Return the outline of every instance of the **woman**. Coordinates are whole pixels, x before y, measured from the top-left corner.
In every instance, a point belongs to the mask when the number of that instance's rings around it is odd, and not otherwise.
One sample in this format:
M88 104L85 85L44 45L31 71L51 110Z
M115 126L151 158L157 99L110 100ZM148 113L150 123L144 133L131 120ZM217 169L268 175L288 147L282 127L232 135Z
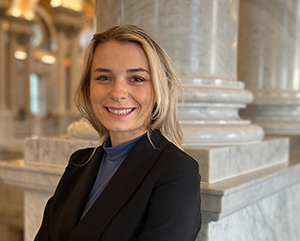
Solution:
M88 48L83 76L77 93L76 102L80 111L99 133L102 145L96 148L89 148L74 152L53 196L47 203L42 224L35 240L44 241L50 240L59 241L65 240L76 241L88 240L115 241L190 241L195 240L201 225L200 198L198 166L196 161L182 151L182 136L178 122L176 109L177 91L180 87L180 82L174 72L167 54L155 41L141 29L132 25L114 27L102 33L95 34Z

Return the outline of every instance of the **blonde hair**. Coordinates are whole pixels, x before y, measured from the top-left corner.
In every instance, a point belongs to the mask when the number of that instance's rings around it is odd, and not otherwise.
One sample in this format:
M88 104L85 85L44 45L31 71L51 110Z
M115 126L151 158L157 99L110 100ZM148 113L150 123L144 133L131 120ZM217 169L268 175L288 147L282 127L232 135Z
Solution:
M147 55L150 67L153 88L156 102L152 113L148 133L149 140L151 141L149 133L150 130L158 130L170 141L182 150L182 132L180 128L177 113L177 105L178 92L182 90L180 81L173 69L170 58L155 40L139 27L132 25L125 25L123 26L115 26L103 32L94 34L93 38L86 50L84 64L85 64L81 79L80 84L75 97L75 102L80 112L91 124L99 134L101 143L106 139L109 133L107 129L103 126L94 113L90 99L90 90L91 68L94 55L97 46L110 40L115 40L121 42L131 42L139 44L143 49Z

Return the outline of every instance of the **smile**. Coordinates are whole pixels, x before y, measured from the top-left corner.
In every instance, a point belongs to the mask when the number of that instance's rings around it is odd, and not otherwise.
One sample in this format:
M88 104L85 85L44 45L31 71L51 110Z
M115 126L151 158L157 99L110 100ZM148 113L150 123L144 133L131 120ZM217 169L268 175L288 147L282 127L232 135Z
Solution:
M125 115L133 111L134 109L135 108L125 109L113 109L106 107L107 110L111 113L115 115Z

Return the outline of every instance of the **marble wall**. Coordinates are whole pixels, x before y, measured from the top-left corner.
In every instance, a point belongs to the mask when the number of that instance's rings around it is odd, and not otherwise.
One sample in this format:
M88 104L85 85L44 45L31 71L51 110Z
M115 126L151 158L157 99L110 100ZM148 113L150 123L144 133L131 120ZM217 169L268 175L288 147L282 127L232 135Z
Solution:
M194 77L204 76L214 78L220 77L228 79L236 79L237 71L237 64L236 60L239 1L238 0L226 1L219 0L203 1L195 1L189 0L185 1L177 0L153 1L149 0L141 1L137 0L121 1L116 0L110 1L101 0L96 2L97 30L102 31L110 27L127 23L136 24L154 36L157 41L161 44L170 56L179 75L182 76Z
M0 181L0 241L19 241L23 240L24 218L23 214L24 202L24 194L23 190L18 187L12 186L5 184L1 178ZM15 159L24 157L22 151L13 149L4 148L0 148L0 163L4 161L11 161Z
M262 128L240 119L238 109L243 108L254 99L252 94L244 88L244 84L237 80L237 60L239 12L239 0L225 1L220 0L204 1L195 1L191 0L183 1L177 0L173 1L165 0L157 1L147 0L143 1L131 0L125 2L116 0L112 1L98 0L96 3L97 31L103 31L115 25L134 24L144 29L159 42L170 56L183 85L185 98L183 104L179 103L179 116L185 144L193 146L214 145L219 145L260 142L264 134Z
M237 212L232 214L217 222L205 223L204 222L202 230L197 239L197 241L206 241L210 240L215 241L230 241L234 240L245 241L253 240L260 241L286 240L291 241L298 241L300 236L300 229L299 231L300 221L299 216L300 210L299 201L300 185L297 183L284 190L263 199Z
M244 117L252 119L256 123L263 127L267 134L285 134L292 135L300 133L300 114L299 110L300 100L299 94L300 86L299 64L300 66L300 0L294 0L287 1L281 0L266 0L262 1L256 0L240 0L240 21L238 63L238 78L244 81L254 95L254 103L248 106L246 110L241 112Z
M262 90L273 92L273 97L279 91L299 91L300 85L299 73L300 55L300 34L299 30L300 24L300 1L296 0L285 1L283 0L240 0L240 16L238 68L238 77L246 83L248 88L254 91L255 94Z
M0 176L7 184L24 189L24 240L29 241L33 240L41 224L42 217L47 200L52 196L62 174L68 162L70 155L76 150L88 147L92 147L97 145L97 141L82 140L78 140L66 137L56 138L48 138L35 139L27 139L25 146L25 160L21 159L10 162L4 161L0 164ZM7 241L11 240L3 240Z

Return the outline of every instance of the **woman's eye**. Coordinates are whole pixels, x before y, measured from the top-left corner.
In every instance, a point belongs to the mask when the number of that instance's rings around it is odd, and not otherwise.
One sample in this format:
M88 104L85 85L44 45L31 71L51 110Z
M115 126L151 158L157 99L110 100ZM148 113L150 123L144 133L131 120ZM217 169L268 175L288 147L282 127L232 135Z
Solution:
M145 81L144 78L138 77L132 77L130 80L130 81L135 82L141 82Z
M100 76L95 79L97 80L105 81L109 80L109 77L105 76Z

